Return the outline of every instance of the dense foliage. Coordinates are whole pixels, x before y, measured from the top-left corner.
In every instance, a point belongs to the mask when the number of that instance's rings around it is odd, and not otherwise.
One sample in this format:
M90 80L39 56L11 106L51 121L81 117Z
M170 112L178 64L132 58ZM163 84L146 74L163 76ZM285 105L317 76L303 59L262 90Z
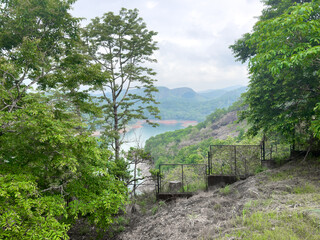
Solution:
M293 1L265 1L267 5L259 21L255 25L252 33L246 34L231 47L237 59L243 62L249 60L250 82L248 91L245 97L245 102L248 106L247 110L243 112L242 117L248 120L251 125L250 131L254 136L261 130L265 132L276 132L283 135L290 143L309 144L314 143L310 129L311 124L315 116L315 108L320 98L320 63L319 59L320 53L320 12L319 1L301 1L297 3ZM314 124L313 129L318 129Z
M127 201L127 186L115 176L118 169L113 160L113 155L106 144L91 136L87 122L92 117L99 118L99 106L91 101L89 94L80 87L84 85L92 85L93 80L98 77L99 66L91 63L83 50L79 34L78 19L74 18L68 13L74 1L46 0L1 0L0 33L0 200L0 239L68 239L67 231L78 218L84 218L89 222L100 227L109 226Z
M115 179L110 171L113 167L109 160L111 156L111 152L100 148L96 139L89 136L90 132L83 132L79 134L77 128L81 125L72 114L66 112L62 113L61 109L51 105L47 98L38 95L28 94L23 100L24 106L13 113L1 113L2 132L0 148L1 169L0 174L1 183L0 200L0 219L2 231L0 236L12 239L44 239L67 238L66 233L72 222L80 216L84 216L98 225L105 226L112 222L114 216L125 203L126 188L123 183Z

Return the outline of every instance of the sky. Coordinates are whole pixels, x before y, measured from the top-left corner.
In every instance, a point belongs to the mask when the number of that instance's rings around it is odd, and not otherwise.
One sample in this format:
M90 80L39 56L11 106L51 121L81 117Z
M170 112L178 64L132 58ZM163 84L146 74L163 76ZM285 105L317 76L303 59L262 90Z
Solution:
M263 8L263 4L258 0L78 0L73 6L72 15L76 17L83 17L87 19L82 22L83 27L93 18L100 17L105 13L111 11L117 14L122 7L129 9L137 8L140 16L147 25L147 29L159 32L155 39L158 43L159 50L154 55L158 62L151 66L156 72L157 86L165 86L169 88L190 87L197 91L203 91L211 89L218 89L238 85L244 86L249 83L247 65L236 62L229 47L245 33L250 32Z

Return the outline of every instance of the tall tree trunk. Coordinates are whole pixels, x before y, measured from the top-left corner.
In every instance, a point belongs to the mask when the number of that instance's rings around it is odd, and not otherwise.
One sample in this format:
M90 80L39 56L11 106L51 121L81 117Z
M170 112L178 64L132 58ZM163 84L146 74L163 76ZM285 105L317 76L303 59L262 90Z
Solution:
M119 127L118 110L116 105L115 103L113 108L114 120L114 130L116 134L114 141L115 147L114 145L115 155L115 161L117 162L119 160L120 156L120 143L118 133L119 135Z
M136 183L137 173L136 175L137 169L137 160L135 157L134 162L134 183L133 181L134 185L133 188L134 197L136 197Z

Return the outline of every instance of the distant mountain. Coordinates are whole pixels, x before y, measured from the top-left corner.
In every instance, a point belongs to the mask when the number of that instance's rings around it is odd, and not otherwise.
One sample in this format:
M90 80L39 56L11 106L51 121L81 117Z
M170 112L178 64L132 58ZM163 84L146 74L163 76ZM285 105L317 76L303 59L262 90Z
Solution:
M185 87L179 88L170 89L166 87L158 87L159 92L155 93L155 96L156 100L161 102L161 101L165 100L166 101L175 101L179 100L194 101L203 101L207 100L207 98L199 94L192 89L190 88Z
M218 108L222 108L229 107L234 102L238 100L241 94L246 91L246 87L231 87L223 89L211 90L203 92L197 92L190 88L185 87L179 88L170 89L166 87L160 86L162 87L157 87L159 91L154 94L156 101L161 103L157 106L160 111L160 115L163 120L173 119L178 120L192 120L201 121L205 120L206 116L213 112ZM143 95L143 89L134 89L128 93Z
M233 86L221 89L215 89L203 91L198 92L198 94L208 99L215 99L222 96L223 95L228 92L232 92L234 90L246 91L246 87L245 86L237 85L238 86Z
M160 103L158 106L162 119L192 120L201 121L205 120L206 116L216 110L214 109L228 107L232 104L239 99L240 95L246 91L246 87L233 88L213 90L197 93L193 89L189 88L183 88L169 89L165 87L158 87L159 92L155 94L155 98Z
M206 98L207 99L214 99L219 97L228 92L227 90L219 89L217 90L210 90L203 92L199 92L199 96L200 95Z

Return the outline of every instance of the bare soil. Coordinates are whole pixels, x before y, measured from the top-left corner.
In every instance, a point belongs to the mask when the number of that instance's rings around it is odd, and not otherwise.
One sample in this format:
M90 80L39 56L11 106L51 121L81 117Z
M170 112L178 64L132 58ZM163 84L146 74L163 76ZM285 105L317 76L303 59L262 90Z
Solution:
M178 199L169 203L157 202L145 212L139 211L130 215L131 219L130 223L123 232L116 237L117 240L160 240L209 239L216 239L234 231L236 227L234 223L236 218L241 216L245 211L281 211L285 210L306 211L309 209L320 209L320 199L319 195L320 187L320 162L299 160L290 162L279 168L265 171L249 178L237 182L227 187L212 189L207 192L200 192L188 199Z
M220 119L216 120L210 125L200 130L198 133L187 139L182 139L178 146L178 150L184 147L196 144L204 140L205 139L213 137L214 139L218 139L225 140L231 137L231 138L236 137L240 134L239 133L238 127L243 127L243 129L246 125L246 122L244 121L241 123L233 124L238 120L237 111L233 111L226 114L222 117Z

